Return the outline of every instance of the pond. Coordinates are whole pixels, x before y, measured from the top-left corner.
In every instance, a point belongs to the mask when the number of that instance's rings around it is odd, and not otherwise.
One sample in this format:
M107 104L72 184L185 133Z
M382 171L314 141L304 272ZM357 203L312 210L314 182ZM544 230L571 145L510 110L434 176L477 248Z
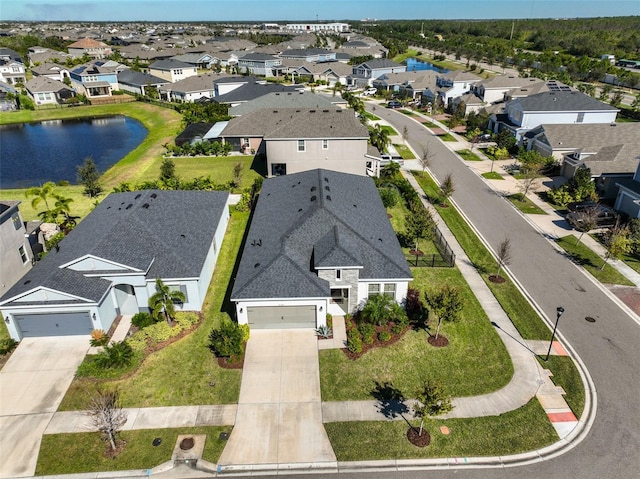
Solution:
M76 184L76 168L82 164L87 157L92 158L101 174L123 158L143 141L148 132L139 121L123 116L107 117L44 121L37 123L12 124L0 126L0 188L5 189L38 186L50 180L56 183L65 180Z
M440 73L448 73L449 70L442 68L440 68L435 65L431 63L422 61L415 58L409 58L406 60L407 68L407 72L416 71L431 70Z

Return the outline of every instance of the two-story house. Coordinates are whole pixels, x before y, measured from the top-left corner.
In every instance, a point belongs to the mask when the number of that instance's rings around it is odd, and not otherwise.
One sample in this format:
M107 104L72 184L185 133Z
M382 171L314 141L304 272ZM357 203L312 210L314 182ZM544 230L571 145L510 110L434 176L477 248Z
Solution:
M352 83L360 85L372 85L374 80L388 74L399 73L406 72L406 66L384 58L375 58L352 67Z
M194 66L178 60L172 59L165 59L163 60L159 60L154 62L149 65L149 73L154 76L161 78L170 82L171 84L190 77L197 76L197 68Z
M372 178L322 169L312 170L265 180L251 222L230 298L235 304L238 324L249 324L252 329L293 328L315 328L326 324L327 314L340 315L352 313L372 295L384 294L401 303L405 297L412 275Z
M77 92L85 95L89 98L102 97L111 96L112 91L119 90L118 75L118 71L129 68L114 61L97 60L86 64L79 65L71 69L69 75L73 86Z
M282 59L275 56L263 53L248 53L238 58L237 68L240 73L244 73L261 76L270 77L276 76L276 71L278 67L282 65Z
M309 48L305 49L290 49L284 51L278 56L283 59L290 59L313 63L336 61L336 53L330 50L319 48Z
M27 233L19 211L19 207L20 201L2 200L0 206L0 296L6 292L10 288L32 268L33 258L27 237Z
M95 59L102 59L113 54L111 47L105 43L89 38L84 38L71 44L67 48L69 54L75 57L83 57L85 54Z
M0 81L10 85L14 85L18 83L24 84L26 80L26 70L22 59L18 53L11 49L2 47L4 48L0 48Z
M474 84L478 83L481 79L480 77L470 72L460 70L437 75L436 85L438 90L438 95L445 107L449 107L455 99L469 93L473 88Z

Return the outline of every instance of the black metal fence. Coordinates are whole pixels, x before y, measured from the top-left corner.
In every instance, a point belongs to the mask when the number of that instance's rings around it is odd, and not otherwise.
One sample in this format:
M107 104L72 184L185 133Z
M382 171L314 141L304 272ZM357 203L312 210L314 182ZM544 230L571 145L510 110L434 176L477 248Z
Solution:
M439 254L426 254L417 255L405 254L405 257L410 266L415 267L455 267L455 255L440 231L436 226L434 229L434 236L433 241Z

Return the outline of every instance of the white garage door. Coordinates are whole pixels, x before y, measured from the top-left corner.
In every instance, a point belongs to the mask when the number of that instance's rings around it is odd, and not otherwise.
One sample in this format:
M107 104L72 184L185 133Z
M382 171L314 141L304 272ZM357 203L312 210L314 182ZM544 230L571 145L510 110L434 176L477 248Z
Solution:
M93 328L89 312L74 312L72 313L32 314L14 316L21 331L23 337L61 336L70 335L86 335L90 334Z
M247 307L248 321L251 328L258 329L280 329L303 328L316 328L316 310L315 306L261 306L259 307Z

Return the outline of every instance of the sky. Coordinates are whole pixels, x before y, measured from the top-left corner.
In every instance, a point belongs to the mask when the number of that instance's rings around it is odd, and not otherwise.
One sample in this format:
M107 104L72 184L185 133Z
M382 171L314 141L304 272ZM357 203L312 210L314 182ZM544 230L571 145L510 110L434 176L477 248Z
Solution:
M153 21L186 22L209 21L258 21L265 22L290 21L316 21L325 22L343 20L380 19L473 19L506 18L524 19L531 18L563 18L640 15L640 0L445 0L283 0L116 0L102 1L80 0L0 0L0 20L45 21Z

